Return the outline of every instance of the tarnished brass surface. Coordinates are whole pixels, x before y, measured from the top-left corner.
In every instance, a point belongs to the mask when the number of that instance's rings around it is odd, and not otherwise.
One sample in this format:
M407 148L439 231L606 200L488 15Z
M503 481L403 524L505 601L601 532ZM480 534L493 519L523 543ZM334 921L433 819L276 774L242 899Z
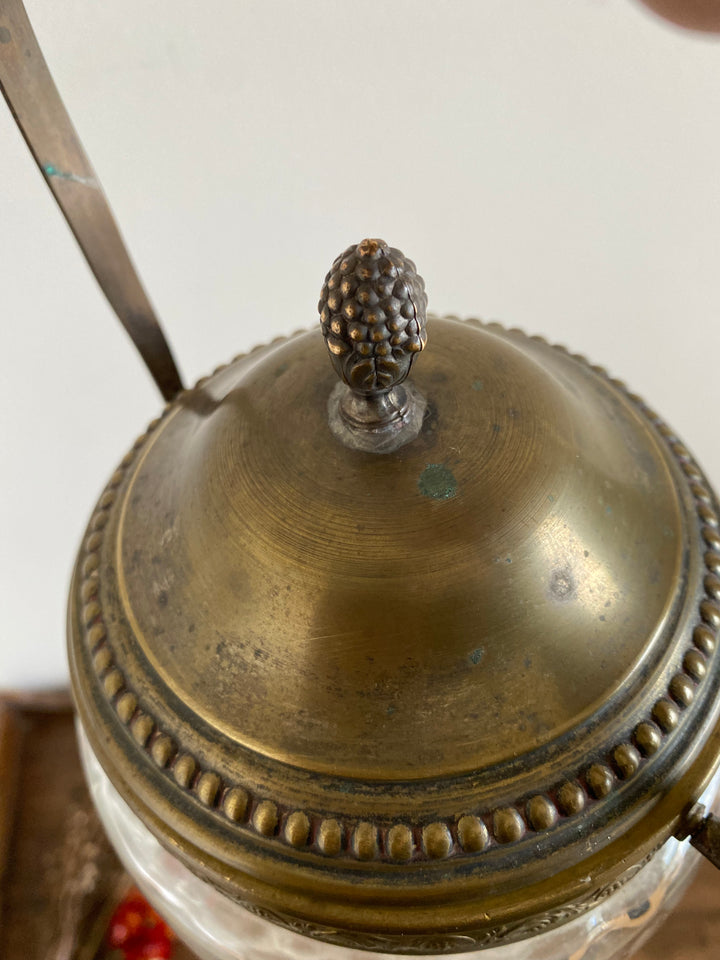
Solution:
M200 410L189 396L149 443L118 515L118 597L141 651L169 689L218 730L265 756L326 773L386 779L460 774L511 759L553 739L599 709L639 666L656 661L670 609L680 588L683 532L677 497L657 442L599 381L580 396L551 378L573 372L560 354L553 370L475 328L437 323L434 344L414 378L434 404L435 418L420 442L391 459L344 452L326 429L324 400L332 381L317 335L309 334L274 352L272 361L225 372L199 395Z
M191 868L255 910L325 940L408 953L451 951L518 939L575 916L621 884L675 830L718 763L720 540L715 500L690 454L642 403L589 364L541 341L499 328L436 318L429 323L432 347L415 365L412 379L429 403L419 438L385 457L346 449L327 428L326 401L334 380L317 330L258 350L181 395L122 462L94 514L78 563L70 606L70 662L81 717L100 762L139 815Z

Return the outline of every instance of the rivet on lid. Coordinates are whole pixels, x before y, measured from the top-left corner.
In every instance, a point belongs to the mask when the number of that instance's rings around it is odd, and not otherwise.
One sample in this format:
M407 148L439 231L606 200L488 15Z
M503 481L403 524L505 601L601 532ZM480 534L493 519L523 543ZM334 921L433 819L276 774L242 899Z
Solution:
M566 816L573 816L579 813L584 809L585 803L585 796L583 791L577 783L568 781L561 785L557 792L557 797L559 809Z
M705 526L702 530L702 535L705 542L712 550L720 550L720 533L716 530L709 526Z
M227 791L223 799L223 810L231 821L238 822L244 819L247 809L249 801L249 797L247 791L239 787L233 787Z
M108 673L104 679L103 683L103 687L108 698L112 699L124 686L124 679L121 671L115 668Z
M703 504L698 509L698 513L702 520L709 526L714 528L718 528L718 517L716 513L709 505Z
M641 760L639 752L635 747L628 743L624 743L615 748L613 755L613 761L620 778L624 780L630 778L637 770Z
M707 594L715 600L720 599L720 579L715 573L709 573L704 579L704 586Z
M365 860L373 860L377 853L377 829L372 823L366 822L360 822L353 832L352 843L353 850L358 859Z
M95 597L98 591L98 578L94 575L82 582L81 591L81 598L85 603Z
M500 843L506 843L515 842L521 839L525 831L525 825L522 818L516 809L512 808L502 808L495 811L493 815L493 833L496 839Z
M641 753L647 757L652 756L659 749L662 744L662 734L655 724L647 722L642 722L636 727L635 734L635 740Z
M87 552L93 552L97 550L102 542L102 535L98 530L90 534L87 539L85 544Z
M108 647L104 646L96 652L93 658L93 665L98 676L102 676L109 667L112 662L112 655Z
M99 616L101 609L98 603L94 600L86 604L86 605L83 609L82 618L83 616L83 621L86 626L90 626L95 619Z
M703 655L697 650L689 650L684 657L683 664L685 671L698 682L702 680L706 674L707 670L705 659Z
M300 848L306 845L309 836L310 824L308 817L303 811L294 811L287 818L284 829L284 834L288 842L296 848Z
M534 830L539 831L548 829L554 825L557 820L557 811L550 799L542 795L538 795L530 799L527 805L527 815L530 823Z
M195 787L195 790L202 803L211 807L214 803L221 784L220 777L214 772L209 771L202 774Z
M679 712L677 706L667 699L661 699L656 702L652 710L653 717L663 731L667 733L674 729L679 720Z
M106 511L102 510L98 510L93 517L90 525L92 530L100 531L106 526L108 519L108 515Z
M716 640L714 631L704 624L701 624L695 627L693 634L693 641L695 645L701 652L707 656L711 656L715 648Z
M95 622L89 629L87 635L88 645L92 651L101 642L106 638L106 630L104 624L100 622Z
M446 857L452 848L453 843L451 834L446 824L441 822L436 822L430 824L423 828L422 835L423 850L431 858L438 859Z
M586 777L588 787L592 795L597 799L604 797L611 791L613 785L614 779L612 772L605 764L593 764L587 772Z
M336 819L330 818L322 821L318 830L317 837L317 843L322 853L328 856L336 856L340 853L342 846L342 826Z
M465 815L458 820L457 830L458 834L458 839L462 849L469 853L479 852L484 849L488 842L488 831L483 821L479 817L471 815Z
M679 673L672 678L669 687L669 691L673 699L683 707L687 707L692 703L695 694L693 682L684 673Z
M151 755L156 764L160 767L166 767L174 753L175 749L173 742L167 735L159 735L153 742L151 746Z
M131 729L133 736L138 743L144 746L147 742L154 728L154 723L151 717L146 714L138 714L132 722Z
M256 830L261 834L268 837L273 835L277 826L278 820L278 813L276 805L271 801L265 800L259 803L253 814L252 819L253 824Z
M390 857L395 860L400 861L406 861L411 858L413 850L413 840L412 833L409 827L403 824L396 824L388 830L387 839L387 850Z
M188 754L183 754L177 758L172 768L172 772L175 780L182 787L188 787L195 773L196 767L194 758Z
M129 723L133 716L137 707L137 697L132 693L126 690L118 700L116 707L118 715L124 724Z
M707 624L716 629L720 626L720 608L715 604L706 600L701 603L700 608L700 613L702 618Z

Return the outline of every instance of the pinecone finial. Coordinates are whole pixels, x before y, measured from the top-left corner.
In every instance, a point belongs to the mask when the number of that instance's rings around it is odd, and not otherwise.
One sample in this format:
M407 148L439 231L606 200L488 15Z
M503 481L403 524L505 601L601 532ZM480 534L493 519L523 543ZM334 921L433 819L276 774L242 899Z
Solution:
M334 367L343 380L356 392L369 396L388 391L405 380L415 357L426 345L426 314L427 299L422 278L418 275L414 263L380 239L365 239L360 244L350 247L335 260L322 288L319 306L321 324Z
M426 402L415 389L400 386L407 377L415 357L425 347L427 298L423 281L412 262L397 249L378 239L366 239L338 256L325 279L319 303L320 322L334 368L346 386L339 384L331 398L337 408L334 415L331 405L331 429L347 446L375 452L390 452L418 435Z

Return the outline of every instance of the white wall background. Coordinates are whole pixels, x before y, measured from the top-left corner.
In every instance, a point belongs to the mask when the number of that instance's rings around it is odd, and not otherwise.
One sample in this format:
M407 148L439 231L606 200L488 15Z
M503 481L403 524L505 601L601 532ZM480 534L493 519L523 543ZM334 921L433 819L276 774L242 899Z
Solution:
M40 41L189 382L254 343L316 321L315 306L323 275L337 252L366 235L381 235L414 258L427 281L432 310L499 319L582 350L651 399L695 450L716 484L720 482L720 41L676 30L627 0L155 0L62 0L25 0ZM0 514L0 687L64 683L64 605L73 556L95 497L131 441L161 406L154 388L91 277L4 106L0 103L0 415L2 456Z

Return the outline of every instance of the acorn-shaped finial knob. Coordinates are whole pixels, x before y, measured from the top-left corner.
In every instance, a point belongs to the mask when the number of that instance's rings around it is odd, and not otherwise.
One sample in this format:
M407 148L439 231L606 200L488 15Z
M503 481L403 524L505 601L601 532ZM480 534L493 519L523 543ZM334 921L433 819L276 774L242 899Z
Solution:
M424 348L426 341L425 317L427 302L423 281L416 271L415 265L397 249L378 239L366 239L356 246L351 246L335 260L322 288L319 309L324 336L336 371L353 390L368 396L387 391L405 381L415 356Z
M426 315L427 299L423 282L412 261L380 239L366 239L337 257L325 279L319 303L320 321L334 368L345 383L337 386L330 399L330 427L347 446L372 452L386 453L416 438L421 426L426 402L414 388L400 386L407 377L414 359L426 344Z

